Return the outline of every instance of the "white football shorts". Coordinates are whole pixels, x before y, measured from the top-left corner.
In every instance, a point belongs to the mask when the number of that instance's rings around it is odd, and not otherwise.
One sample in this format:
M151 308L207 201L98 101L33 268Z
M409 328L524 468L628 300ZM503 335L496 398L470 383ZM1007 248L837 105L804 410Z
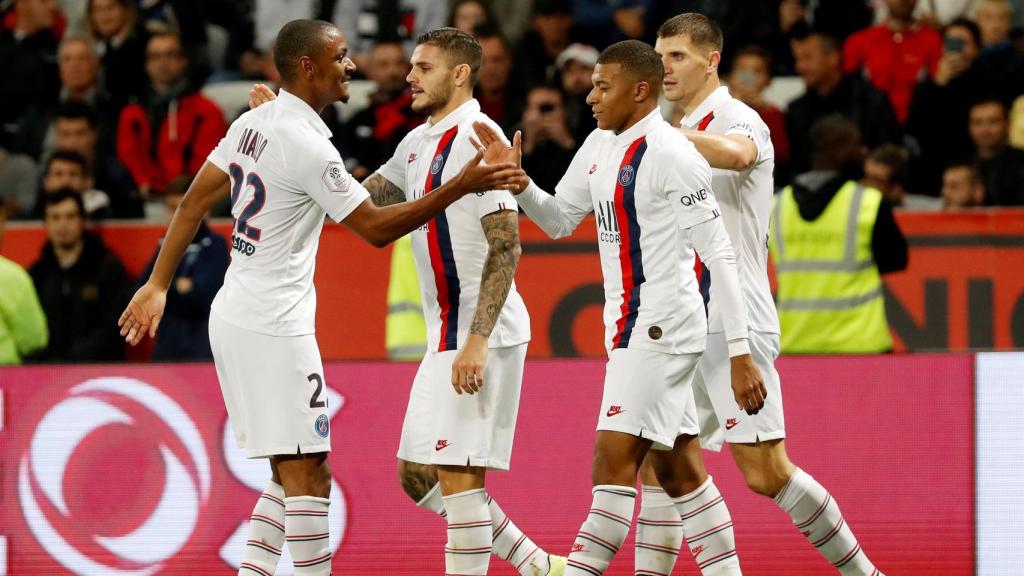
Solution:
M217 373L226 407L237 442L250 459L277 455L310 454L330 451L330 421L327 411L327 393L321 357L314 335L278 337L254 332L232 325L211 312L209 322L210 341Z

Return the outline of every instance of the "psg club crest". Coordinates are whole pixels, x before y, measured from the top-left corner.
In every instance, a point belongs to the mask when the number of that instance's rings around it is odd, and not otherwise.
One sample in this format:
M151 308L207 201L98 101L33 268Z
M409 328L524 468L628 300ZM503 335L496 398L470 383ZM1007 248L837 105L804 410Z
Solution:
M329 420L326 415L322 414L316 419L314 426L316 431L322 438L326 438L329 433Z
M431 164L430 170L432 175L437 175L441 170L443 166L444 160L443 155L439 153L434 158Z
M633 181L635 174L633 166L627 164L621 168L618 179L619 183L624 187L629 186Z

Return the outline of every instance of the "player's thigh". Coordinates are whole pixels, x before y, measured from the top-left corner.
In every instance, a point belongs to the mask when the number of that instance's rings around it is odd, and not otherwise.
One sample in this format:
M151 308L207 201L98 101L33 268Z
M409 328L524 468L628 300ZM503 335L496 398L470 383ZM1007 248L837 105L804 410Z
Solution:
M429 465L436 441L435 424L437 416L435 405L435 391L434 380L447 366L450 371L451 359L442 357L442 354L450 355L454 353L441 353L429 350L423 357L412 383L403 424L399 448L397 455L399 459L421 465Z
M246 415L242 398L244 377L238 368L237 351L233 352L231 348L233 340L240 336L245 337L245 332L225 322L215 314L211 313L208 324L209 333L212 353L220 387L225 405L236 441L240 447L245 445Z
M438 374L433 384L437 400L435 419L436 436L432 463L443 465L461 465L476 466L505 471L509 466L517 417L527 344L516 346L490 349L485 367L484 386L474 394L458 394L450 382L450 361L445 375Z
M700 376L717 418L724 431L724 439L730 443L753 443L785 437L783 398L779 376L773 364L778 355L778 335L751 331L750 336L751 355L761 374L768 394L765 400L765 405L757 415L747 415L736 403L732 388L731 367L726 339L723 333L709 334L706 350L699 364Z
M275 337L251 332L238 342L233 342L230 348L232 356L228 360L240 381L237 387L241 392L240 399L245 415L246 454L250 457L296 454L310 454L330 451L330 425L327 413L328 398L327 385L317 344L314 336Z
M652 440L654 449L670 449L681 429L690 434L697 434L696 410L692 390L692 383L699 354L667 354L648 350L628 349L616 349L611 352L606 369L602 401L599 416L598 430L616 431Z

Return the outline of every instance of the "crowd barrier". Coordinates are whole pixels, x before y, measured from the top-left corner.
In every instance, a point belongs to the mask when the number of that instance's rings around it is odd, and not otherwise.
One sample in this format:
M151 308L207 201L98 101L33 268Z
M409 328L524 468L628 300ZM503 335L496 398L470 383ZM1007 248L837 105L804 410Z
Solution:
M245 460L234 444L212 365L19 366L0 370L0 576L74 573L91 576L232 574L239 561L247 517L270 472L263 460ZM1017 467L1023 455L1018 432L1024 419L1016 407L1024 354L930 354L859 357L782 358L777 365L783 378L790 457L832 491L864 548L887 574L901 576L1018 574L1024 560L1021 543L1024 488ZM444 522L412 504L398 485L394 458L415 363L330 362L325 366L331 421L333 485L331 519L335 574L443 574ZM488 490L523 529L549 551L566 553L590 503L590 463L604 364L599 359L539 359L528 360L511 472L491 474ZM749 491L727 453L705 453L707 466L731 508L744 573L801 576L834 574L774 503ZM607 574L632 574L632 533ZM683 553L676 574L698 574L692 559ZM494 559L491 574L511 576L514 570ZM278 574L291 574L285 559Z
M897 351L957 351L1024 348L1024 256L1024 209L951 213L896 213L911 246L909 270L885 276L887 311ZM525 217L520 219L523 253L515 279L532 317L533 339L530 350L531 357L603 356L601 309L603 298L594 219L587 218L573 237L554 242ZM362 360L385 358L384 333L390 250L377 250L341 226L328 225L321 239L316 279L318 294L318 340L325 359ZM164 226L150 224L107 224L99 231L133 274L138 275L151 257ZM46 238L40 226L11 226L4 240L2 254L25 266L35 261ZM214 229L230 235L230 222L215 223Z

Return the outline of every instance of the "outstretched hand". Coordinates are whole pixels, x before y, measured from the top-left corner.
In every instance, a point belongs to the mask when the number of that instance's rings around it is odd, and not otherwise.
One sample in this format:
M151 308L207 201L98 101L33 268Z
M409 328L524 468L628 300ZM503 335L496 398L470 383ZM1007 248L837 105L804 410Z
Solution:
M489 163L483 163L484 152L479 150L473 159L466 164L454 180L462 194L502 189L507 190L524 189L529 183L529 179L523 170L511 162Z
M516 131L513 139L513 143L510 148L492 127L485 123L477 121L473 125L476 138L470 137L470 141L477 149L483 153L483 161L489 164L504 162L511 162L521 167L521 131Z
M261 105L275 100L277 97L271 88L264 84L258 83L253 85L249 92L249 108L254 109Z
M166 290L162 290L152 285L147 282L137 291L120 317L118 321L121 336L132 346L138 344L147 333L151 338L155 337L166 303Z

